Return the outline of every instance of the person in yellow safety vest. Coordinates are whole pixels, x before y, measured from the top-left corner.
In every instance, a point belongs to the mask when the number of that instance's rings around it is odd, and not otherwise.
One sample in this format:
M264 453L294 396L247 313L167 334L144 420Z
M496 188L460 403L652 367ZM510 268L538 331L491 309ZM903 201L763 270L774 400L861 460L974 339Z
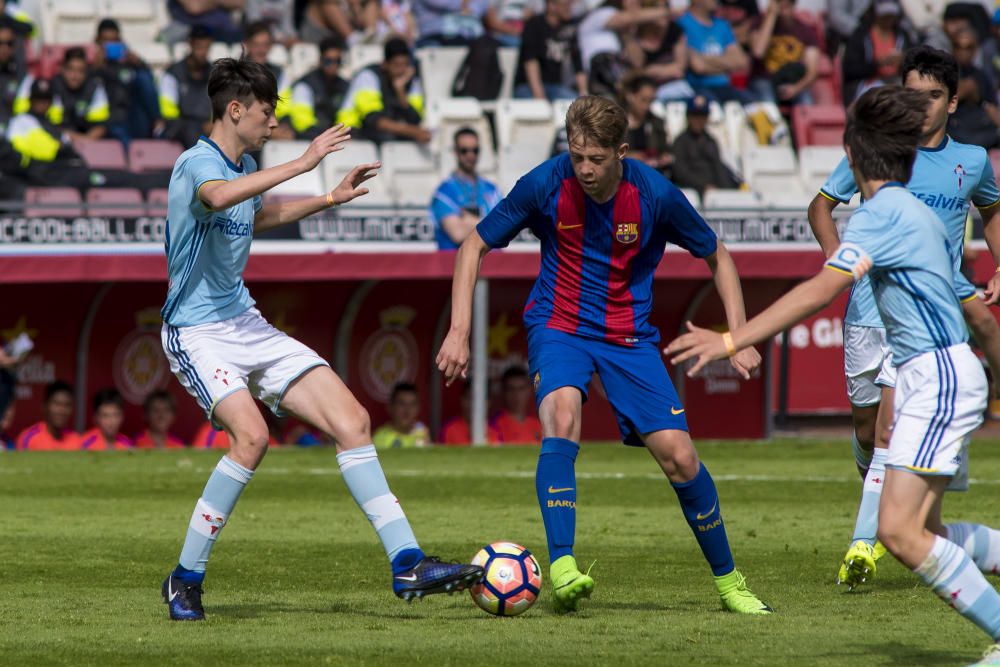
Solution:
M290 124L288 117L290 109L291 83L284 68L268 60L269 53L274 45L271 22L262 20L248 24L244 30L243 50L245 58L268 67L274 75L278 85L279 98L275 110L275 115L279 122L278 126L272 131L271 140L290 140L295 138L295 134Z
M211 130L211 106L207 91L207 81L211 65L208 60L208 54L213 41L211 30L203 26L193 26L189 34L190 54L182 60L170 66L160 79L160 114L167 125L162 138L172 139L187 147L193 146L202 134L208 134Z
M295 82L292 88L289 118L298 139L311 140L337 122L343 122L345 113L340 111L347 94L350 83L338 75L345 47L343 39L337 34L324 39L320 44L320 65Z
M424 98L421 83L414 66L411 52L405 41L400 38L392 38L384 45L384 62L360 70L353 78L340 117L347 125L360 129L360 137L377 142L408 140L423 144L430 142L432 134L423 126Z
M169 181L169 173L136 174L125 170L94 170L88 167L73 147L69 133L61 129L50 120L50 113L54 99L53 87L50 81L43 79L35 79L32 84L29 93L29 105L27 111L14 116L7 125L6 138L21 159L16 167L19 175L30 184L45 186L64 186L82 189L101 186L116 187L130 187L146 190L156 187L166 187Z

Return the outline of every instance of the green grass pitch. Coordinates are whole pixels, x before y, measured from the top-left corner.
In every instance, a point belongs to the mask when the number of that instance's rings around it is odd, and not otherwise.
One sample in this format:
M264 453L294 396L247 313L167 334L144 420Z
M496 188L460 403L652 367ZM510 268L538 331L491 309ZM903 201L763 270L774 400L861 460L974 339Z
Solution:
M159 596L160 582L175 562L194 503L218 452L161 452L0 455L0 664L345 665L378 664L478 665L695 664L718 665L956 665L974 661L989 642L981 632L947 607L912 574L887 556L873 585L851 595L832 583L851 532L860 484L847 443L782 440L767 444L700 442L700 452L718 482L724 516L737 563L755 592L777 610L771 618L738 617L721 611L711 577L670 488L647 453L619 446L585 444L579 457L577 555L584 568L594 560L595 594L578 615L557 618L551 611L547 581L537 605L520 618L494 618L479 611L465 593L406 604L391 594L387 562L372 530L345 490L331 450L277 450L270 453L240 502L213 555L206 582L207 623L171 623ZM537 554L547 576L545 541L534 492L535 449L384 451L380 458L425 550L446 558L470 559L481 545L498 540L519 541ZM1000 452L996 442L977 441L972 448L972 490L946 499L946 518L1000 524Z

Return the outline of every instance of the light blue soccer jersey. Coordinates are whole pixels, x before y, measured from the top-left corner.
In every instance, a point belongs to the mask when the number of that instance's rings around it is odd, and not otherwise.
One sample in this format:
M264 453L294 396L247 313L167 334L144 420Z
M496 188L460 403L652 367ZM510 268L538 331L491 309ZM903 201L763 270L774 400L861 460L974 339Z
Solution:
M980 147L957 142L946 136L941 145L933 148L919 147L907 188L937 214L944 224L951 247L956 289L962 301L975 294L975 289L960 272L967 217L970 201L978 207L987 207L1000 202L1000 196L986 151ZM867 280L860 280L854 285L844 322L856 326L883 327ZM847 203L859 191L845 156L820 190L823 195L838 202Z
M967 331L960 303L955 288L951 241L942 220L924 203L899 183L891 183L884 186L852 215L838 250L825 264L828 268L853 275L858 279L865 275L869 277L877 310L885 326L887 340L893 355L893 364L897 366L922 353L955 345L967 341Z
M255 304L241 278L248 259L254 228L254 217L261 207L261 197L257 196L222 211L212 211L206 208L198 196L199 187L210 181L223 180L228 181L256 171L256 163L249 155L243 154L239 165L232 163L215 143L203 135L197 143L178 158L169 183L165 249L167 254L169 283L166 302L161 312L164 321L173 326L181 327L225 320L239 315Z

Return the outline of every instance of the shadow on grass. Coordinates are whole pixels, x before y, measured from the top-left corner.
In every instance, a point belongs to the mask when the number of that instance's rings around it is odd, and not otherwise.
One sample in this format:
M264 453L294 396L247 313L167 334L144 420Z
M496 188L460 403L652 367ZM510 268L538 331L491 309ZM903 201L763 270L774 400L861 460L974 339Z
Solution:
M959 651L951 649L930 649L897 642L868 644L864 651L867 655L880 656L884 657L883 664L909 667L915 665L925 666L944 665L952 666L966 664L970 661L969 651ZM837 656L828 654L828 658ZM854 655L851 659L856 659L858 655Z

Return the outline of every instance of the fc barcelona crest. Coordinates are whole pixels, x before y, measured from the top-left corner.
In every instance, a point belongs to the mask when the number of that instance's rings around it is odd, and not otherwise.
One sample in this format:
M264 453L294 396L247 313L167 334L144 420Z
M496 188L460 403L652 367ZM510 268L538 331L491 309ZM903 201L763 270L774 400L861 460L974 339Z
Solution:
M623 244L629 244L633 242L638 238L639 232L639 223L635 222L624 222L616 224L615 236L617 241Z

